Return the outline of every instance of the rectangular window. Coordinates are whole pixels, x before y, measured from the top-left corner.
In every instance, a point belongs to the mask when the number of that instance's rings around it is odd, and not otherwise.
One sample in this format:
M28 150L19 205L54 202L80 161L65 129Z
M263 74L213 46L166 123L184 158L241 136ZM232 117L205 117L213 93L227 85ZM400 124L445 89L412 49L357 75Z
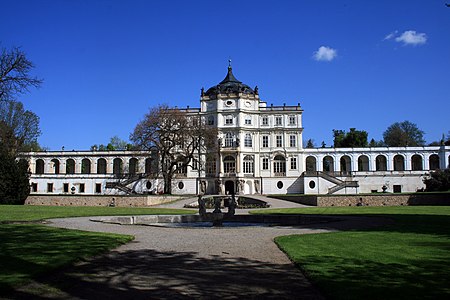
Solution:
M296 117L294 116L289 116L289 125L295 125L296 123Z
M37 192L38 188L38 187L37 183L32 183L31 187L32 185L32 192Z
M192 169L194 170L198 170L198 160L197 159L193 159Z
M252 147L252 138L251 134L246 134L244 140L244 146L247 147Z
M267 116L263 116L262 119L262 125L266 126L269 125L268 118Z
M265 148L269 147L269 136L262 136L262 147Z
M95 186L95 193L96 193L100 194L102 190L102 186L101 183L96 183Z
M282 126L282 116L276 116L275 119L275 126Z
M399 193L403 192L401 190L401 185L393 185L393 192L395 193Z
M290 162L290 166L291 170L296 170L297 168L297 159L296 157L292 157Z
M79 187L79 191L80 193L84 193L85 191L85 184L84 183L80 183Z
M281 137L281 135L277 135L276 138L276 147L283 147L282 135Z
M264 170L268 170L269 168L269 159L267 158L263 158L262 161L262 169Z
M296 136L294 135L290 135L290 147L296 147Z
M64 193L68 193L69 191L69 184L68 183L64 183L63 186L63 191Z
M252 123L251 117L247 117L245 120L245 125L251 125Z
M47 193L52 193L53 191L53 183L47 183Z
M226 116L225 119L225 124L228 125L232 125L233 123L233 117L231 116Z

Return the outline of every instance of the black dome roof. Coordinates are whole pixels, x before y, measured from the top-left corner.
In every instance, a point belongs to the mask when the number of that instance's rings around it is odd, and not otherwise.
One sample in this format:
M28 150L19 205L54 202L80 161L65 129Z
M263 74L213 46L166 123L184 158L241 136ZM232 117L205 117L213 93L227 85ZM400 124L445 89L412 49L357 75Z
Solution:
M232 67L230 66L232 65L228 66L228 72L225 78L217 85L210 88L206 91L205 95L209 96L212 95L216 95L220 93L238 93L251 94L255 94L255 91L247 85L236 79L232 72Z

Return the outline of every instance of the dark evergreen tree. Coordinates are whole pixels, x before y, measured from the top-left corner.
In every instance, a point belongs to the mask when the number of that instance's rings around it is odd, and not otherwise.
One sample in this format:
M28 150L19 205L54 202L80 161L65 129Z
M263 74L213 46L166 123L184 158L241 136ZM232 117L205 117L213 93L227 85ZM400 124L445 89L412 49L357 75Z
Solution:
M429 176L423 180L426 186L426 191L449 191L450 189L450 169L447 169L443 170L437 170L430 172Z
M343 130L333 130L334 142L334 148L356 147L367 147L368 143L367 139L369 134L365 131L356 130L355 128L350 128L350 132L346 132Z
M18 160L12 155L3 150L4 151L0 151L0 203L5 204L23 204L30 192L29 179L29 163L24 159L20 159Z

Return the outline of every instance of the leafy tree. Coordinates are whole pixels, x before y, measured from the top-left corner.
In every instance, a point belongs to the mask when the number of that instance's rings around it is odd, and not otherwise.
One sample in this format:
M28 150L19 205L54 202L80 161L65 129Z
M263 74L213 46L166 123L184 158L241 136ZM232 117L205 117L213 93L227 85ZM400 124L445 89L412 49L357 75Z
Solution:
M217 133L213 127L207 126L205 120L198 115L189 115L184 111L171 108L165 105L161 105L150 109L142 121L138 123L129 139L140 149L145 149L157 154L159 162L159 171L164 180L164 193L170 194L172 189L172 180L176 173L180 172L184 173L188 166L192 166L193 161L202 151L206 151L215 145Z
M368 143L367 139L369 134L365 131L361 131L357 130L354 128L350 128L350 132L346 132L343 130L333 130L334 142L334 147L336 148L353 147L367 147Z
M408 121L404 121L402 122L397 122L388 127L386 131L383 134L384 142L387 146L392 147L404 147L411 146L409 147L420 146L425 146L424 132L418 128L416 124Z
M133 145L121 139L120 139L117 135L110 138L110 142L105 146L104 144L98 144L100 145L95 144L90 147L91 151L96 151L94 150L102 151L106 151L127 150L133 150L136 148Z
M15 100L18 95L28 92L30 87L38 87L42 84L42 80L30 75L30 73L34 66L33 66L32 62L27 59L23 51L19 48L15 47L14 49L8 50L4 48L1 49L0 60L0 102Z
M430 172L429 176L423 180L426 186L426 191L446 191L450 190L450 169L447 169L443 170L437 170Z
M385 145L383 141L377 141L372 138L369 143L369 147L384 147Z
M315 148L314 141L312 139L308 139L306 146L306 148Z

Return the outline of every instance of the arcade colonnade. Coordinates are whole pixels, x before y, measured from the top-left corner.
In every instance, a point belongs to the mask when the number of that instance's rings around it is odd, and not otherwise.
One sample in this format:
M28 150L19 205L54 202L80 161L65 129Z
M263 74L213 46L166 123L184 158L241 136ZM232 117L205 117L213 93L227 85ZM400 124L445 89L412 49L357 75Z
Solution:
M444 147L421 147L409 148L405 147L391 148L380 148L338 149L325 149L321 148L317 149L304 149L304 170L307 172L334 172L338 173L363 172L406 171L426 171L440 169L444 169L449 167L450 156Z

